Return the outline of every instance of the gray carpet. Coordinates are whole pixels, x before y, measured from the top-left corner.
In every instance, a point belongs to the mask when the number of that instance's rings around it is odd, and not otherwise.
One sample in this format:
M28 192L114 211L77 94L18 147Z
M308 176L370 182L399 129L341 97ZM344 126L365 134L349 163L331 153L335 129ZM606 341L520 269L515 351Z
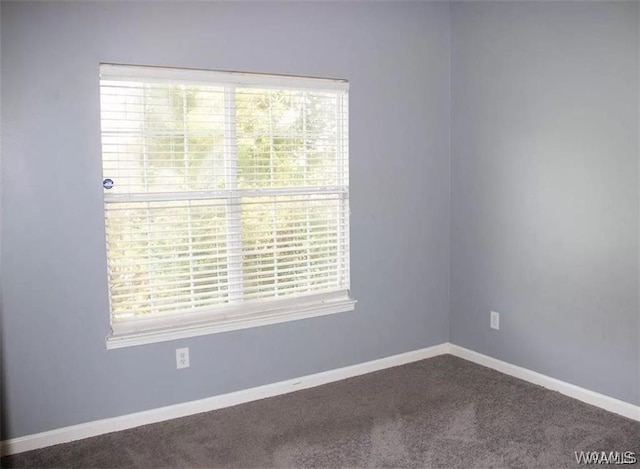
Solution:
M580 467L575 462L574 451L634 451L640 460L640 423L619 416L452 356L446 355L314 388L211 412L2 458L3 467L152 468L179 467L397 467L482 468L493 467Z

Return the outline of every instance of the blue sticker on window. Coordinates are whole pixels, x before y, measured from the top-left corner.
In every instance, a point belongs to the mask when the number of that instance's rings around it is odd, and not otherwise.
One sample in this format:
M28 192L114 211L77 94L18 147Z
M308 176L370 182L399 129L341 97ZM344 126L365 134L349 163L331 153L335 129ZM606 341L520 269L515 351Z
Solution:
M114 184L114 182L112 179L108 178L107 178L103 180L103 187L108 190L112 188Z

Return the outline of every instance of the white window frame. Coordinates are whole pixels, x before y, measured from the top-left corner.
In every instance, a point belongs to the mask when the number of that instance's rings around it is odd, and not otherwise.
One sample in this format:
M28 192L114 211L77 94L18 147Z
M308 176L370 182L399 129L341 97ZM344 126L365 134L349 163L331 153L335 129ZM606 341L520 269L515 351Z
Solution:
M137 317L134 321L116 324L111 320L111 332L107 337L106 343L108 349L132 346L266 325L349 311L354 309L356 301L349 296L349 215L345 223L346 251L343 257L347 262L340 274L346 276L347 290L284 299L266 304L259 302L244 302L236 297L237 302L215 307L213 311L201 311L175 314L169 313L161 316ZM225 90L234 90L234 86L257 86L268 89L334 90L348 92L348 81L339 80L229 72L106 64L101 64L100 69L101 78L109 80L136 81L143 80L150 83L167 83L214 85L225 84ZM105 204L122 202L168 200L164 194L110 194L105 191ZM231 124L233 128L226 129L225 136L231 140L224 146L229 149L229 158L231 169L238 159L234 149L235 129L235 109L233 105L225 105L225 109L231 114L224 121ZM348 182L345 188L310 188L315 193L333 193L337 190L343 191L347 210L349 193ZM207 191L202 193L184 193L185 199L216 198L215 191ZM296 188L268 189L270 195L301 194ZM228 247L238 250L235 255L241 254L242 239L234 239L228 233ZM348 135L348 122L339 122L338 126L344 132ZM218 197L228 199L229 190ZM348 162L348 148L344 148L345 156ZM238 211L235 222L241 223ZM225 102L230 98L225 91ZM231 274L242 276L242 271ZM242 195L247 196L246 189Z

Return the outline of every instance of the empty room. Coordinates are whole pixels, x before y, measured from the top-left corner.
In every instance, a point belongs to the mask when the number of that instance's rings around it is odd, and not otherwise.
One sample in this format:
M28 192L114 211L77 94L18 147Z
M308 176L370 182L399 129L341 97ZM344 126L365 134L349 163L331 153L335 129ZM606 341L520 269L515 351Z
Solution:
M388 467L455 468L640 465L640 3L633 1L126 1L1 1L0 6L0 279L1 373L0 394L2 467L146 468L151 467Z

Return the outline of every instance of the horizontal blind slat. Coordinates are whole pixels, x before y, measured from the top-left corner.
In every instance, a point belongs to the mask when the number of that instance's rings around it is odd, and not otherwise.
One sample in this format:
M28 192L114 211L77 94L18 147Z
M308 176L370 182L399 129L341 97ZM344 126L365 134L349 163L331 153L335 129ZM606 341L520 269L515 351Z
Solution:
M234 286L234 283L211 283L191 285L188 278L180 282L153 284L142 289L138 288L125 290L121 293L114 291L112 299L128 304L128 300L141 296L152 295L147 291L153 289L166 298L173 298L176 302L183 298L195 298L194 294L201 294L204 298L223 296L227 296L230 288ZM280 281L277 276L269 275L246 277L242 283L244 293L249 294L254 291L267 289L274 296L281 296L291 290L300 288L312 290L319 283L313 281L309 278L304 277L296 280ZM319 266L315 266L314 275L323 275L320 284L329 283L339 285L340 281L335 274L339 271L339 264L329 263ZM281 273L294 272L298 269L290 269L277 272ZM144 300L154 304L155 300Z

